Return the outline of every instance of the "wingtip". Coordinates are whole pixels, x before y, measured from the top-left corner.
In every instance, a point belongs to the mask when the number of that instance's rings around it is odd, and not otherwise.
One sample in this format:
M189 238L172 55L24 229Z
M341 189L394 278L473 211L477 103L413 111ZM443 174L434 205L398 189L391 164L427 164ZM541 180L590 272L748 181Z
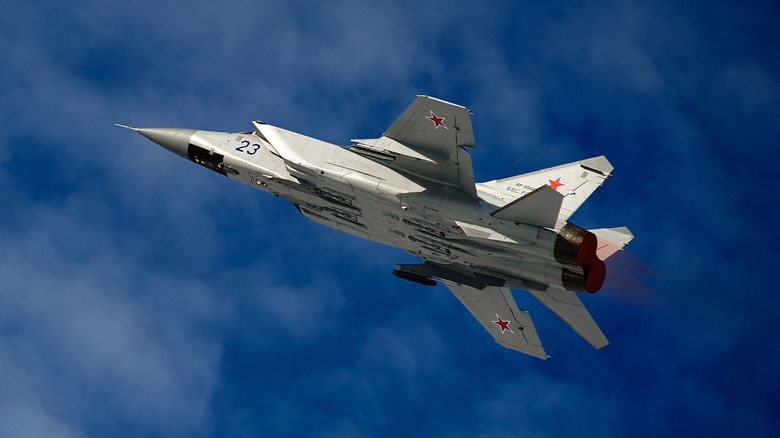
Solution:
M137 132L138 130L138 128L136 128L129 126L117 123L115 123L115 126L121 127L127 129L132 130Z
M592 169L600 173L608 178L611 176L611 172L615 169L613 166L604 155L595 157L580 161L580 164L584 167Z

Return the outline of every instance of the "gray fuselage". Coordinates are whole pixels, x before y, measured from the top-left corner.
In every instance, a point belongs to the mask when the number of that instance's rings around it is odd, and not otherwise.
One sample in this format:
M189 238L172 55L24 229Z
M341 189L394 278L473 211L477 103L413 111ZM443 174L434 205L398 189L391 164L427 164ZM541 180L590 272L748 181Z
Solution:
M499 220L488 214L498 207L484 199L494 197L488 189L477 184L478 200L458 188L397 171L382 164L381 159L365 156L352 150L265 124L266 133L270 128L284 139L286 160L265 137L254 133L224 133L195 130L188 141L187 158L230 178L287 200L294 204L304 216L324 225L364 238L400 248L412 255L428 260L454 265L462 264L494 274L502 274L503 279L522 288L523 282L533 281L545 284L561 284L561 266L553 260L552 245L557 233L548 229ZM475 232L496 233L506 238L501 241L472 238ZM472 230L471 236L466 235L461 227L467 223ZM514 267L522 260L522 269Z

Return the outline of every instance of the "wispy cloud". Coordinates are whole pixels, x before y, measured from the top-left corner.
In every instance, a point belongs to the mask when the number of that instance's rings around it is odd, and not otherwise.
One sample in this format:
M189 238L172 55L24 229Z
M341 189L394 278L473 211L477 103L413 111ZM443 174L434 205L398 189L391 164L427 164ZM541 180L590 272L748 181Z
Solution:
M276 435L316 430L333 435L655 435L684 432L718 435L749 431L758 436L777 428L774 324L780 299L772 291L773 257L771 167L777 158L778 74L772 5L725 2L681 4L594 3L587 5L500 3L487 5L428 2L332 3L234 1L186 7L171 1L126 4L82 1L65 4L11 2L0 19L0 82L0 227L0 434L9 436ZM552 362L520 357L494 344L447 290L407 284L389 275L392 264L410 256L311 224L282 202L191 165L113 123L241 131L256 118L336 143L380 135L417 93L430 94L471 107L479 148L472 153L478 178L493 179L605 153L615 165L614 177L571 219L588 226L628 225L637 236L626 254L616 255L604 297L583 297L613 343L596 352L539 304L518 292L518 301L531 312ZM644 290L644 299L616 299L619 287Z

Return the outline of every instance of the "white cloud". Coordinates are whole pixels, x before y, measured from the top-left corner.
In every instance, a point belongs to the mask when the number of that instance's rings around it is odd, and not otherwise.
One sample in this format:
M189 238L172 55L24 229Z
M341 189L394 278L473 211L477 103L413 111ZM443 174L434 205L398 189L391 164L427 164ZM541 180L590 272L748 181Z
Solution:
M310 409L325 430L364 435L373 421L388 430L414 410L433 412L424 422L434 433L453 420L464 429L505 434L513 424L533 435L548 433L539 419L561 434L612 435L624 404L598 388L617 382L623 387L647 389L613 373L584 376L598 364L538 364L521 360L499 367L509 357L480 331L447 331L473 323L461 308L455 321L439 321L422 309L453 310L438 289L423 298L388 294L395 286L358 277L379 272L389 276L391 262L406 255L306 224L283 202L234 184L176 157L112 123L241 130L258 118L335 142L365 135L379 135L419 91L471 106L477 130L476 168L490 179L599 152L624 165L583 214L629 224L639 237L630 250L652 259L655 277L675 309L651 321L665 327L660 336L681 338L672 358L696 366L731 355L754 334L767 332L776 301L760 283L772 260L739 246L744 230L756 228L744 210L772 216L750 181L734 179L774 161L751 164L742 144L728 149L714 140L769 144L777 91L772 66L761 60L725 60L697 34L697 19L662 8L661 13L634 5L582 7L503 5L499 8L426 2L401 8L372 4L238 1L187 8L173 2L113 5L89 1L65 5L19 4L1 18L0 49L9 61L0 66L2 195L0 265L0 434L41 436L121 435L120 424L168 435L208 434L215 416L236 408L260 416L242 426L292 431L301 426L299 411ZM757 406L771 397L725 403L721 391L693 378L684 386L691 401L701 394L714 400L700 413L733 411L763 426ZM250 350L262 359L257 368L235 370L223 361L225 342L236 356ZM250 385L251 396L224 399L223 380ZM647 381L680 380L679 372L670 364ZM275 420L253 409L253 402L290 416ZM624 350L639 362L650 354L645 346ZM289 385L317 396L311 401L289 393ZM703 323L724 319L735 322L729 330ZM760 385L747 379L741 386L749 396ZM742 374L771 374L751 363ZM572 421L558 424L548 413L557 411ZM578 408L600 418L601 424L578 415ZM474 408L490 420L470 422ZM690 304L705 301L709 305L689 312ZM763 235L745 238L753 249ZM675 32L656 32L661 21ZM653 358L671 354L659 346ZM650 413L665 412L647 402ZM647 397L663 400L660 389Z
M44 436L62 438L74 438L87 436L85 434L77 431L55 418L48 416L38 404L15 400L17 401L4 403L0 401L0 415L4 419L0 424L0 434L4 436L24 438L31 438Z
M69 241L53 230L24 232L16 236L3 235L4 248L0 254L0 275L3 279L0 318L3 334L0 338L4 367L1 386L7 389L0 397L8 415L19 409L25 414L14 427L34 427L23 418L49 419L41 425L72 433L106 426L105 418L134 423L141 426L170 432L196 430L209 420L208 401L219 380L218 366L222 349L213 337L204 336L199 326L224 320L230 312L225 306L215 302L202 285L143 274L132 260L119 256L112 250L102 246L99 235L87 233L83 248L62 248ZM19 430L19 436L37 433L35 428ZM49 211L55 223L57 212Z

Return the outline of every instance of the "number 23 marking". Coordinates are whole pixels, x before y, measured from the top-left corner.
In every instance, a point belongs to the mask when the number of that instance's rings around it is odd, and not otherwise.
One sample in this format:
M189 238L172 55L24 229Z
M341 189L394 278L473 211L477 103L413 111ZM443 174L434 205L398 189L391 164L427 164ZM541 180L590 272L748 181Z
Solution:
M254 155L259 149L261 146L258 144L251 144L250 146L250 142L246 140L242 140L244 141L241 141L242 146L239 147L234 150L244 152L250 155ZM246 148L251 146L254 149L248 150L244 148Z

